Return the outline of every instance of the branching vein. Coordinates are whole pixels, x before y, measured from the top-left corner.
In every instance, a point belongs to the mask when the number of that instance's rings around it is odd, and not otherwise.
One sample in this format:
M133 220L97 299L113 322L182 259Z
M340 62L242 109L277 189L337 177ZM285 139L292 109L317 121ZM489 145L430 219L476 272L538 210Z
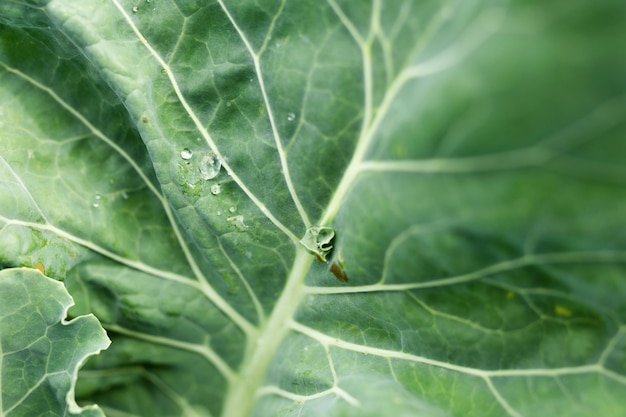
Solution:
M426 288L450 286L477 280L496 274L530 266L553 264L569 264L626 262L626 251L586 251L539 254L530 254L518 258L497 263L476 271L451 277L421 282L401 284L387 284L381 281L377 284L347 287L305 287L306 294L336 294L415 290Z
M128 329L115 324L102 324L106 329L112 331L128 336L160 345L167 346L195 353L200 355L209 361L224 377L228 382L232 382L235 378L236 374L220 356L208 346L185 342L173 339L149 334Z
M170 67L152 46L139 30L128 13L117 0L111 0L123 17L140 42L149 52L158 63L165 71L175 93L179 101L196 127L198 131L214 153L219 157L222 162L222 166L228 171L232 179L268 219L280 230L296 244L299 240L286 226L276 218L273 214L245 184L241 178L234 172L214 141L197 116L184 96L176 79Z
M244 33L239 26L222 0L218 1L224 12L239 35L253 61L256 73L271 127L276 147L287 186L293 201L306 228L310 228L311 224L307 214L298 196L292 180L286 154L277 128L272 106L269 100L269 97L266 91L264 79L262 73L260 62L260 55L255 52ZM273 24L281 13L285 3L284 0L272 23Z
M10 72L18 76L37 88L45 92L77 119L97 137L113 149L126 160L160 202L168 218L173 231L190 267L199 281L199 286L206 295L246 333L251 334L255 331L250 323L248 322L235 310L214 290L207 284L207 280L194 258L179 228L170 206L165 198L149 179L133 159L127 153L69 104L62 99L56 92L20 71L12 68L0 61L0 65ZM163 272L142 263L131 261L95 245L91 242L66 234L66 238L80 244L108 257L129 266L133 265L140 270L161 277L177 275ZM19 178L15 175L20 184L47 223L51 224ZM56 234L61 235L62 231L54 226L50 226Z

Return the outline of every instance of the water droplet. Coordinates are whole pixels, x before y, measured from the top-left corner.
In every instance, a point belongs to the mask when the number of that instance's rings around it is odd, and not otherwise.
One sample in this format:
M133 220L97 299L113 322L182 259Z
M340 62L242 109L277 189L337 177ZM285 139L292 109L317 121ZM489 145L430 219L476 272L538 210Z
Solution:
M213 195L217 195L220 194L221 190L221 185L219 184L213 184L212 186L211 184L210 190Z
M287 118L288 121L292 121L295 120L296 116L294 113L288 113Z
M236 207L235 206L231 206L229 209L230 212L233 213L236 211Z
M222 214L222 211L220 210L219 210L215 213L219 216L223 215Z
M215 178L218 174L220 170L221 166L221 162L219 158L214 153L209 153L203 157L199 167L199 170L201 174L203 179L208 180Z
M139 9L138 6L134 6L132 9L133 13L137 13Z
M102 197L100 194L96 194L94 197L93 207L99 207L100 203L100 201Z
M229 100L226 104L227 107L230 107L232 104Z
M188 160L192 158L193 154L194 153L190 150L191 149L185 148L181 151L180 155L182 159Z
M121 194L122 198L126 200L129 197L127 192L125 191L124 190Z

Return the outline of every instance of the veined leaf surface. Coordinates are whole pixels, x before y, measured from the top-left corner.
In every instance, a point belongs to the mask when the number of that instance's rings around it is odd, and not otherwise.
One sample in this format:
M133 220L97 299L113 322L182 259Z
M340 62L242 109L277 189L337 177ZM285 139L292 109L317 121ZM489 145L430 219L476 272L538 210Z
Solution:
M114 342L108 350L90 361L78 380L77 393L86 402L99 404L108 416L449 416L626 415L621 399L626 391L626 311L620 294L625 290L626 234L620 230L626 216L625 178L626 56L622 51L626 29L624 4L616 0L557 2L531 1L304 1L45 0L0 2L0 202L0 259L4 265L33 267L40 261L50 276L63 281L76 302L73 314L95 313Z
M75 415L96 417L103 415L99 408L92 406L81 408L75 402L74 391L79 366L85 361L88 355L97 354L111 343L94 315L78 317L68 322L64 320L68 309L72 305L71 298L62 283L48 278L35 270L11 268L0 271L0 380L2 391L0 406L0 415L10 417L43 415L52 416Z

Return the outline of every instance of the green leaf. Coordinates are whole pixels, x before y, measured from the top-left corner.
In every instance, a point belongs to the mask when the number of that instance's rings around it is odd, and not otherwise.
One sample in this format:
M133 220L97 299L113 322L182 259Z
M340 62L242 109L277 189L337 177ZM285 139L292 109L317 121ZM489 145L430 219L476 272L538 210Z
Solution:
M45 266L46 274L63 282L76 302L71 315L95 314L112 338L111 348L88 361L75 388L79 400L100 405L108 416L471 416L626 415L621 399L626 391L626 310L621 296L626 290L625 180L626 72L624 9L621 0L550 2L531 0L369 1L310 1L42 0L0 3L0 262L7 266Z
M102 416L100 409L94 405L80 409L74 400L74 392L78 369L88 356L96 354L108 347L110 342L98 321L93 315L83 316L65 322L67 310L72 304L72 299L61 283L43 276L39 271L27 269L5 269L0 272L0 384L2 391L0 415L10 417L39 415L54 416L76 415L85 416Z

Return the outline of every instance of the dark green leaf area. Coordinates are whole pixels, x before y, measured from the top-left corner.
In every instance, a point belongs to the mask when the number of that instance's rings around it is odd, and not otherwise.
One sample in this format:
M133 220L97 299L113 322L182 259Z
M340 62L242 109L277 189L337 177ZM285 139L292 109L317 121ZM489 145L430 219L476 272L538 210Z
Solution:
M498 378L494 380L494 385L513 407L524 415L535 415L544 413L544 410L552 410L556 413L565 413L570 416L583 417L596 414L598 409L607 410L608 415L619 416L626 416L621 398L624 392L624 387L619 381L607 375L590 373L585 373L577 375L572 375L516 378ZM540 398L542 405L537 405ZM570 395L564 395L565 391Z
M428 403L441 409L446 409L451 416L461 415L468 416L499 416L506 415L503 405L494 397L486 379L475 375L469 375L460 373L443 368L435 368L420 364L396 359L391 359L388 366L397 381L404 386L406 390L420 398L427 399Z
M624 114L623 100L626 86L620 74L626 67L619 33L623 27L621 20L614 18L624 12L616 2L605 2L591 13L578 14L583 5L578 2L548 6L555 9L548 12L529 2L518 2L498 25L499 30L462 63L432 76L417 78L405 86L391 106L380 133L385 140L378 141L371 151L374 159L407 158L446 158L483 155L512 150L549 150L565 171L588 171L601 162L619 163L615 153L607 150L623 149L620 141L607 141L623 126ZM536 164L520 155L516 163ZM607 167L596 166L594 171L605 171Z
M78 368L88 355L96 353L108 346L109 340L94 316L84 316L64 323L66 310L72 301L62 284L46 277L36 270L24 269L5 269L0 272L0 340L2 363L0 374L2 381L11 381L2 385L2 401L0 412L15 416L30 416L45 411L47 415L59 416L70 415L80 411L72 404L73 396L68 396L68 392L73 389ZM79 415L102 415L96 408Z
M208 362L198 355L175 348L127 337L113 331L110 332L113 342L106 355L102 355L92 358L79 375L80 382L76 397L80 400L105 404L103 408L106 413L113 416L122 411L142 415L149 413L156 415L176 415L181 413L181 397L194 406L183 407L183 412L194 410L201 415L219 413L220 399L225 393L226 385L223 379Z
M110 325L113 331L136 333L138 338L148 335L156 336L163 339L165 345L180 342L189 344L188 355L197 356L196 360L202 360L201 355L192 353L194 348L201 350L205 347L216 351L226 363L235 368L241 359L245 345L244 337L238 330L207 298L195 284L189 286L157 279L149 275L122 269L114 265L95 263L90 265L85 264L75 270L66 280L68 286L73 292L77 301L76 313L92 310L105 325Z
M525 265L542 264L602 263L620 260L618 250L626 245L625 234L610 233L608 219L619 219L626 201L615 204L617 186L567 178L549 173L523 171L515 174L437 175L412 176L401 174L380 176L372 174L363 175L342 208L334 224L338 236L335 250L342 253L348 275L359 280L357 284L374 283L444 282L485 277L497 272L513 271ZM384 222L390 227L376 227ZM450 191L442 194L442 188ZM597 214L604 213L601 220ZM399 194L398 189L407 190Z

